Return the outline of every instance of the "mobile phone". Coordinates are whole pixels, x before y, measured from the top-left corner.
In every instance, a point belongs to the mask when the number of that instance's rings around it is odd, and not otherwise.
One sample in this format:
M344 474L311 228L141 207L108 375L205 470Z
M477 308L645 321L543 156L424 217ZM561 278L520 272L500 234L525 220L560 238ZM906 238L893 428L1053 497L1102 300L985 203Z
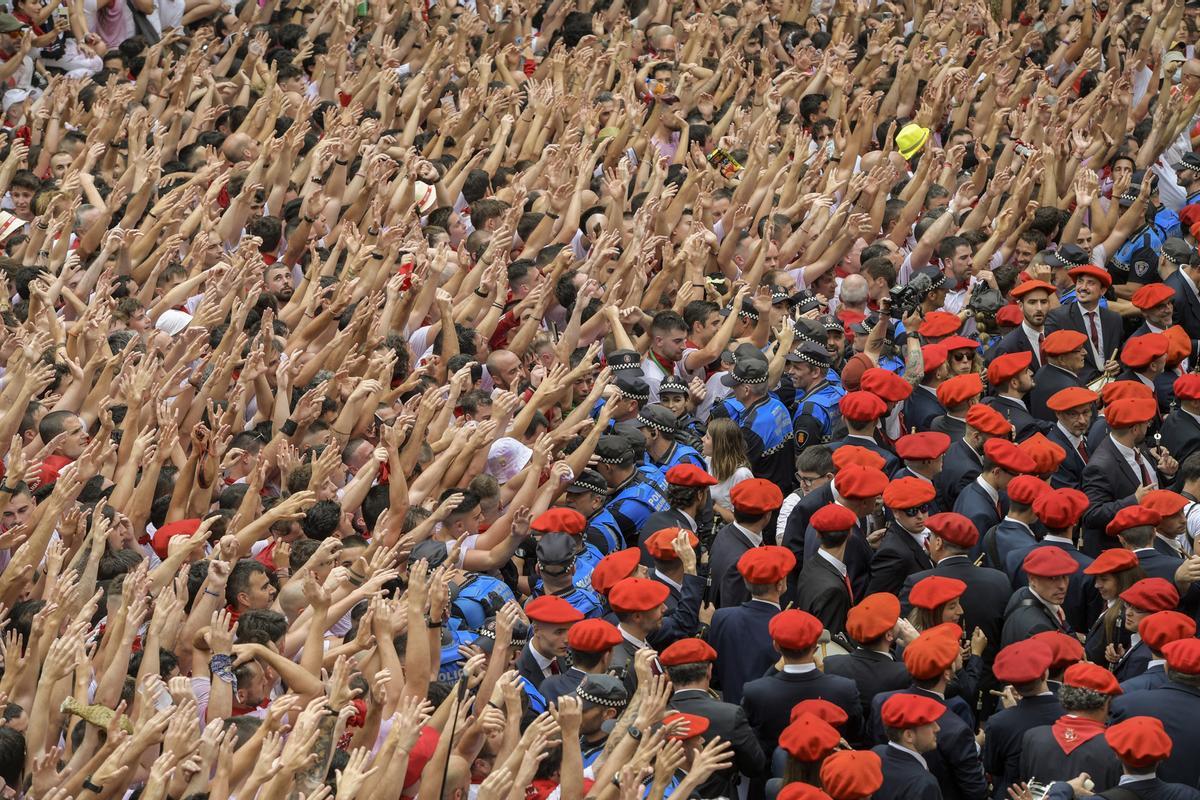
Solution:
M723 148L714 148L708 157L709 163L724 177L728 179L735 177L744 168L728 151Z

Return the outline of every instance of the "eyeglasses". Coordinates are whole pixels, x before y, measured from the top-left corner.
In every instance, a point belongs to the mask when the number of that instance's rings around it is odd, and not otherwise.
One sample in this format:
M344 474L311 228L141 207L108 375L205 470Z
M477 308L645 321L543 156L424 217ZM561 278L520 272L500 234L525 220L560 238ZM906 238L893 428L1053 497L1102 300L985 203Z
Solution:
M903 513L909 516L917 516L922 514L926 514L929 512L930 508L929 504L924 504L906 509L902 509Z
M952 359L960 361L971 361L974 357L974 352L969 350L962 350L960 351L955 351L952 355Z
M819 475L805 475L801 473L797 475L799 482L802 486L810 486L823 477Z

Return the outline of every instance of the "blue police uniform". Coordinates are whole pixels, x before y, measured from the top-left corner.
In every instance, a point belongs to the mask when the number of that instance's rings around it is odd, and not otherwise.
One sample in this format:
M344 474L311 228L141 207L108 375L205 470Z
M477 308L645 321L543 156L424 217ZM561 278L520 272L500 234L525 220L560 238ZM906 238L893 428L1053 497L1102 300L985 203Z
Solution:
M589 519L584 535L586 540L590 545L594 545L603 555L609 554L623 547L620 528L608 507L603 507Z
M586 590L591 591L591 575L595 567L604 556L597 547L585 540L583 551L577 554L575 565L575 586Z
M505 603L516 599L510 587L502 581L487 575L473 574L454 591L451 603L451 617L462 620L464 627L475 629L482 627L488 618L493 617Z
M639 471L635 471L631 477L611 492L609 501L605 506L615 521L623 539L622 547L636 546L638 539L638 532L652 513L666 510L669 506L662 492Z
M604 608L598 595L589 588L585 589L574 585L569 592L556 595L566 601L587 618L601 618L604 614ZM544 595L545 591L541 581L539 579L531 594L531 599Z
M895 355L884 355L879 360L879 366L883 368L898 374L903 374L905 367L905 363L903 359Z
M658 467L665 477L666 471L679 464L690 464L706 470L705 461L699 452L693 447L676 442L661 463L651 461L648 452L645 456L647 463Z
M443 644L440 651L439 670L437 680L442 681L456 681L461 675L465 659L460 650L462 646L471 644L480 637L474 631L451 624L443 630Z
M1143 225L1114 255L1112 260L1121 272L1128 273L1129 277L1140 283L1149 283L1161 281L1157 271L1157 259L1161 254L1162 243L1168 238L1180 236L1181 225L1177 213L1171 209L1163 208L1155 214L1153 220ZM1153 251L1154 264L1146 259L1139 259L1139 263L1135 263L1135 257L1139 251Z
M794 434L791 416L782 402L769 393L764 399L743 410L738 421L746 446L748 458L755 476L773 482L786 494L793 488L795 471L794 460Z
M644 462L637 467L637 471L652 485L661 493L665 494L667 485L664 470L650 461L648 456L644 456Z
M835 438L842 427L842 420L839 407L839 401L847 392L840 386L829 383L823 380L798 399L792 421L797 452L812 444L825 444Z
M535 715L539 715L547 710L548 704L545 698L540 692L527 678L522 675L518 675L517 678L522 690L529 699L530 711Z

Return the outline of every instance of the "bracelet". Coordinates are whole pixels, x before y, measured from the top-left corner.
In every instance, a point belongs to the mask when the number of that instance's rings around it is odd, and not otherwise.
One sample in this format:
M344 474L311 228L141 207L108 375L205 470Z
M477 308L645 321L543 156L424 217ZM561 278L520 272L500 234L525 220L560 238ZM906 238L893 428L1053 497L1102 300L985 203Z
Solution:
M289 418L280 426L280 432L289 437L294 435L298 428L298 424L293 419Z
M91 776L89 776L82 781L81 787L83 790L97 794L101 794L103 791L103 787L97 785L91 781Z
M232 669L233 659L232 655L218 654L214 654L210 660L210 671L212 675L223 682L230 684L235 692L237 688L237 681Z
M36 223L35 222L36 227L42 230L48 230L49 226L48 224Z
M212 589L204 588L204 593L212 596L220 598L220 594L217 593L211 590Z
M341 166L348 166L349 162L350 161L346 160L335 159L335 164Z
M483 292L478 288L474 289L474 294L479 297L486 299L491 294L487 292Z
M505 306L501 303L496 302L492 303L493 308L494 307L503 310Z
M11 488L6 484L0 484L0 493L11 494L15 494L15 488Z
M383 261L385 258L385 254L378 251L376 251L371 254L371 258L376 260Z
M434 629L442 627L443 623L441 620L436 621L428 616L426 616L426 625L427 629Z

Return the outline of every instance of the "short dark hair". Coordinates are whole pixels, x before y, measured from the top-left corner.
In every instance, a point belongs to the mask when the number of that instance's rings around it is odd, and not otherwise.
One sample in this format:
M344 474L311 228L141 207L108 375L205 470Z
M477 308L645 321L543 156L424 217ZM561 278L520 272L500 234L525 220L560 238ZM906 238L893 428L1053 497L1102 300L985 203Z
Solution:
M318 540L326 539L336 531L341 520L342 507L334 500L323 500L317 502L307 510L304 517L301 521L301 527L307 537Z
M259 641L253 637L257 634L265 635L265 641L259 643L276 642L288 632L288 623L286 618L282 613L269 609L251 609L240 614L237 623L236 635L239 642Z
M251 575L262 574L270 578L270 571L261 563L253 559L243 558L236 562L230 572L226 589L226 600L228 605L237 609L237 594L249 591Z
M708 673L710 665L707 661L695 663L666 666L666 674L674 686L695 683L704 679Z

